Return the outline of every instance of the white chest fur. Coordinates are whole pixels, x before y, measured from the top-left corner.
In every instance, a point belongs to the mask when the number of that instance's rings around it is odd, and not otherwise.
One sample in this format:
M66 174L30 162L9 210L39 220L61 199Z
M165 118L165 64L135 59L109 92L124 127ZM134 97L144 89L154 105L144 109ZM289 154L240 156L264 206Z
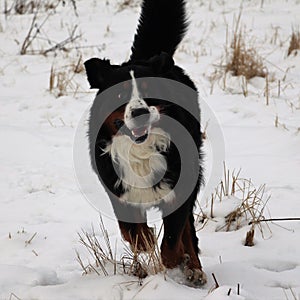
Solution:
M170 144L170 136L160 128L153 128L146 141L141 144L136 144L126 135L115 136L112 141L112 142L104 151L110 153L112 159L115 164L119 179L116 185L122 185L126 192L122 196L121 200L133 204L139 204L154 205L159 203L162 201L168 202L174 200L175 195L167 183L161 182L159 181L163 178L157 178L157 174L161 174L162 177L167 169L167 164L165 158L159 151L166 151ZM160 182L160 185L154 189L153 186Z

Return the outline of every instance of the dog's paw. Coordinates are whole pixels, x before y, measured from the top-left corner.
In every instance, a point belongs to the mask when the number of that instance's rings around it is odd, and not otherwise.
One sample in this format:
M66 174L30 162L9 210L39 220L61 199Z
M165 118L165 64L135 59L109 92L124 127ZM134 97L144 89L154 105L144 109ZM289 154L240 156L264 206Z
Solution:
M187 281L187 285L194 287L198 287L203 285L206 284L207 280L206 274L201 270L199 269L189 269L187 266L184 271L184 275L185 275Z
M207 277L206 274L200 269L202 268L194 268L190 267L190 257L187 253L186 255L185 253L184 258L182 265L182 270L186 280L186 284L189 286L194 287L199 287L207 283Z
M142 266L140 262L136 261L135 260L132 266L132 275L136 276L140 279L143 279L148 276L148 274L146 270Z

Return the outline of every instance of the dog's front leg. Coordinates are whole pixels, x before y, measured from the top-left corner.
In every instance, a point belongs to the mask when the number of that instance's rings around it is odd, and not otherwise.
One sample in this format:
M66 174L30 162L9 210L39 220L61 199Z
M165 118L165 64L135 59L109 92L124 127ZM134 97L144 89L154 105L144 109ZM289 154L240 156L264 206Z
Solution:
M122 236L126 241L130 243L130 246L133 252L136 251L145 251L149 250L153 248L155 244L155 239L152 227L151 229L147 224L146 214L138 207L122 202L116 197L112 195L111 202L113 206L115 214L118 220L119 225Z
M202 269L200 261L198 257L197 239L193 222L194 222L192 211L192 202L187 201L177 210L163 219L164 223L164 235L161 247L161 251L162 261L165 266L170 269L177 267L180 267L186 278L188 285L195 287L201 286L206 283L206 276Z
M148 227L147 223L132 223L120 221L118 221L121 232L122 235L124 239L130 243L131 248L133 252L140 251L149 251L153 248L155 244L155 240L153 230L152 228Z
M161 246L161 251L162 261L165 267L170 268L174 268L178 266L183 263L184 257L184 246L182 240L182 235L184 230L184 226L186 222L188 216L189 208L189 203L186 202L178 209L169 215L163 218L164 228L164 234Z

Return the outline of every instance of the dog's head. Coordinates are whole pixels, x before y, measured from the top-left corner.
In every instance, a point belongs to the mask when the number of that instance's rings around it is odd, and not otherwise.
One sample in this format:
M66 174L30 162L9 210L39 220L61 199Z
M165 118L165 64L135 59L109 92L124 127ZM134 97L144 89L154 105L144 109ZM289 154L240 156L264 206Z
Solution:
M161 102L156 99L150 98L149 95L153 93L153 89L158 88L150 85L146 78L155 77L164 77L174 66L173 60L167 53L163 53L153 57L146 61L126 63L122 65L112 65L109 60L93 58L85 62L86 73L91 87L99 90L98 94L114 86L117 86L117 92L113 92L108 99L104 100L116 103L121 103L118 108L108 112L105 118L104 124L110 132L111 136L118 134L125 134L131 138L136 144L143 143L147 138L152 128L160 119L160 112L162 111Z

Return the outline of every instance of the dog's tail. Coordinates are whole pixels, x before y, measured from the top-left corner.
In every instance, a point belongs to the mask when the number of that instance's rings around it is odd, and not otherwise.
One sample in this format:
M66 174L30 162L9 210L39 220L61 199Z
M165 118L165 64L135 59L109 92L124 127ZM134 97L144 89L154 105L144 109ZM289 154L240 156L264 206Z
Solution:
M188 23L186 19L185 6L185 0L143 0L142 9L136 34L135 35L130 60L146 60L165 51L172 57L178 45L183 38L187 28Z

